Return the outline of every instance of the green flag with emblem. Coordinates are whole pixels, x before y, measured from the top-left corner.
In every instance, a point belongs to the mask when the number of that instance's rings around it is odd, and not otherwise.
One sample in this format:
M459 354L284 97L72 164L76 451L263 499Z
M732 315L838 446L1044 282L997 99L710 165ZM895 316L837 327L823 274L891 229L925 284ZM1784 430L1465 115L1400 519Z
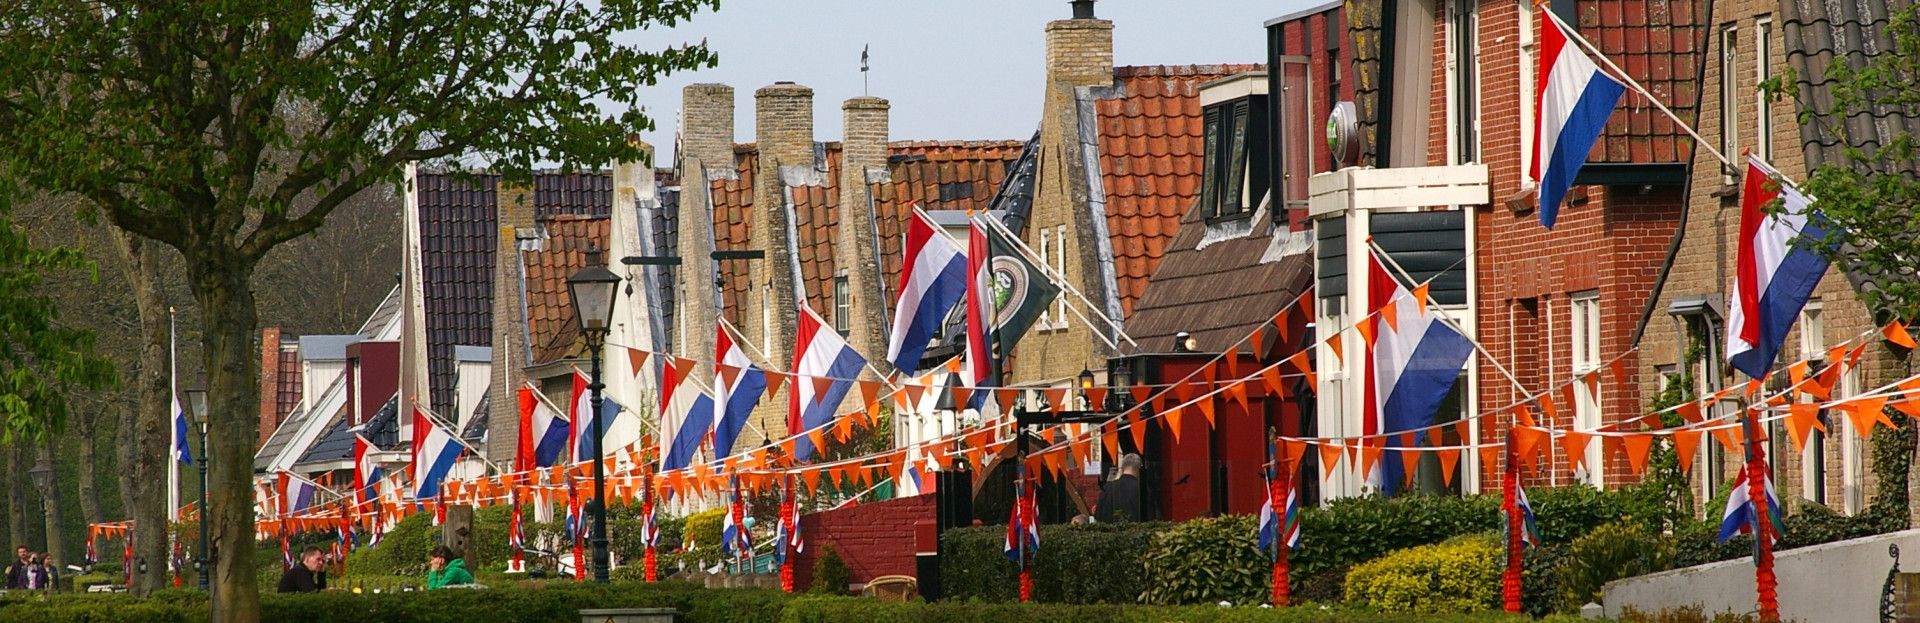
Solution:
M998 227L986 226L991 260L988 267L992 276L995 317L993 322L997 342L1002 356L1011 353L1013 347L1057 298L1062 291L1040 268L1031 263L1014 242L1008 239Z

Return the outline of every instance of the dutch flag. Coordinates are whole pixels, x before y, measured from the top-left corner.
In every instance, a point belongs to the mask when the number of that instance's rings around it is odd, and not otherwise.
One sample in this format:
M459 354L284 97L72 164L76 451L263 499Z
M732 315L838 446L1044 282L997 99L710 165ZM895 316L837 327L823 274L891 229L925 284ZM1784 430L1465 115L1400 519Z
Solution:
M1030 487L1026 483L1024 465L1016 465L1015 498L1010 514L1003 550L1004 554L1019 567L1024 567L1032 558L1040 547L1040 538L1037 519L1037 505Z
M737 480L734 484L732 497L727 511L723 514L722 537L722 550L725 557L745 556L750 555L752 550L751 536L745 525L746 508L744 499L740 496Z
M1750 156L1744 177L1735 282L1728 306L1727 333L1727 358L1731 365L1754 379L1764 378L1773 366L1786 335L1829 266L1815 247L1829 236L1824 221L1812 207L1810 199L1782 181L1779 175L1759 159ZM1767 214L1765 208L1777 198L1783 206L1777 214Z
M1716 541L1723 543L1737 534L1748 534L1752 532L1755 521L1755 507L1749 491L1749 472L1754 469L1742 469L1732 486ZM1771 527L1767 538L1774 539L1782 533L1784 526L1779 503L1772 480L1763 463L1756 463L1761 467L1757 470L1762 474L1768 512L1768 522Z
M967 257L917 206L912 209L903 246L903 266L887 358L898 371L911 372L917 370L923 353L949 312L966 293Z
M356 433L354 455L354 487L357 501L364 504L377 496L377 485L383 474L383 469L375 459L374 452L379 449L364 437Z
M611 422L626 409L609 396L602 395L599 414L593 413L591 392L585 374L575 371L572 398L572 424L569 430L574 437L573 450L573 461L577 463L594 459L593 445L599 440L593 429L598 426L601 437L611 426ZM607 455L606 449L601 447L599 455L603 457Z
M969 221L970 232L966 263L965 319L966 327L964 383L971 388L986 388L997 385L993 352L994 332L996 321L990 241L982 225L977 221ZM968 407L978 409L985 403L987 392L975 392L970 398Z
M173 446L172 453L176 461L185 464L192 464L193 460L188 444L189 429L187 415L180 405L177 395L172 400L171 411L173 415Z
M1562 201L1625 90L1621 82L1603 73L1580 48L1572 43L1549 10L1539 11L1539 61L1536 96L1537 109L1530 177L1538 184L1539 216L1542 226L1553 228Z
M1370 436L1420 429L1430 425L1474 349L1472 343L1459 332L1427 311L1386 268L1378 256L1371 256L1367 308L1379 314L1364 321L1372 323L1375 337L1364 362L1366 366L1363 433ZM1404 468L1399 452L1387 452L1367 477L1384 496L1392 496L1401 482Z
M425 500L438 496L442 482L462 452L463 447L449 431L433 422L420 407L416 406L414 412L412 459L412 476L415 484L414 499Z
M713 431L714 457L728 456L740 433L744 428L751 413L764 394L767 384L765 373L749 359L742 349L737 334L724 319L719 319L718 327L713 406Z
M851 348L842 337L803 302L799 306L795 354L793 388L789 393L788 434L801 435L795 442L794 460L801 461L810 458L815 450L811 441L801 433L823 426L831 421L853 382L866 365L866 360Z
M690 465L712 426L714 415L714 399L684 377L694 370L676 370L672 364L663 368L662 388L666 399L662 401L660 417L661 437L668 442L663 451L660 469L664 471L680 469Z
M315 489L313 483L297 477L288 472L282 471L278 473L278 486L280 494L280 511L282 515L294 514L305 510L312 505Z
M516 455L516 470L523 471L548 467L558 464L571 436L571 426L567 419L562 417L535 393L535 389L529 384L518 389L520 430Z

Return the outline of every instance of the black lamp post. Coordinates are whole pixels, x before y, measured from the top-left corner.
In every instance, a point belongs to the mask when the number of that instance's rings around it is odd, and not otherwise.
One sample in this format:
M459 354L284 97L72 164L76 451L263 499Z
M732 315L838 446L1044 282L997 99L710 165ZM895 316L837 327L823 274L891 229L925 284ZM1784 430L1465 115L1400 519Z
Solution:
M610 328L612 313L621 278L606 268L597 249L590 248L586 255L586 266L571 275L567 282L574 311L591 359L591 405L595 415L593 437L594 483L593 523L591 537L594 582L608 583L610 562L606 532L606 512L604 498L604 480L603 441L606 424L601 416L603 382L601 378L601 351Z
M198 503L199 515L198 526L199 542L196 554L195 566L198 573L199 588L204 591L208 590L210 585L210 574L208 552L210 540L207 504L208 472L208 445L207 392L204 386L195 386L184 390L188 405L189 414L200 433L197 460L201 484Z

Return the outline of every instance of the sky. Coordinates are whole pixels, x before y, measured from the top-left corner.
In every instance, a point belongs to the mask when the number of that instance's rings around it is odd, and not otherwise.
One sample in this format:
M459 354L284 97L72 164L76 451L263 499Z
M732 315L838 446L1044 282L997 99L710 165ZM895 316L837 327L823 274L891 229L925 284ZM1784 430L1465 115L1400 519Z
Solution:
M889 99L891 140L1028 139L1038 125L1043 77L1044 24L1072 15L1066 0L973 0L934 2L919 0L725 0L718 12L707 12L673 28L628 32L620 42L655 48L705 39L720 58L718 67L670 75L656 85L643 88L639 100L657 127L641 136L668 156L671 152L682 86L695 83L724 83L735 87L735 142L753 141L753 91L776 81L791 81L814 88L815 140L840 140L843 100L864 94L859 62L862 46L870 46L871 60L864 93ZM1260 63L1265 55L1264 21L1320 2L1309 0L1251 1L1214 0L1109 0L1095 4L1096 16L1114 21L1115 65Z

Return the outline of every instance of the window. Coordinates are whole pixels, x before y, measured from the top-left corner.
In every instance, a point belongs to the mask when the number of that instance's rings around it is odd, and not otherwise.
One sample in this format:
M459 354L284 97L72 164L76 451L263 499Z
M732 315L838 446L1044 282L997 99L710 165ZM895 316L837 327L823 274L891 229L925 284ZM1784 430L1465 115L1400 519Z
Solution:
M1036 251L1043 266L1053 267L1053 256L1058 254L1053 250L1053 244L1052 229L1043 226L1039 228L1039 237ZM1043 309L1035 325L1036 330L1043 331L1051 330L1053 315L1050 309Z
M852 313L850 307L850 296L848 276L844 273L835 277L833 282L834 312L833 320L836 331L843 337L850 335L850 318Z
M1276 208L1283 206L1287 209L1274 209L1272 215L1275 223L1283 226L1289 223L1288 211L1297 210L1304 214L1308 199L1307 181L1314 171L1311 154L1316 138L1324 141L1323 119L1316 120L1311 103L1310 66L1306 57L1290 56L1281 58L1279 82L1281 91L1278 98L1280 112L1279 123L1282 130L1276 138L1280 143L1281 177L1279 197L1284 201L1273 202ZM1296 217L1304 223L1304 216Z
M1721 27L1719 39L1720 47L1719 63L1720 85L1719 105L1720 111L1721 152L1730 158L1738 152L1738 141L1739 125L1737 111L1738 94L1742 91L1737 62L1738 43L1737 28L1730 23ZM1734 170L1729 166L1723 169L1723 184L1734 184Z
M1755 30L1755 44L1754 63L1756 71L1756 82L1762 82L1769 79L1772 73L1771 60L1772 48L1773 20L1767 16L1756 19ZM1756 105L1756 128L1757 134L1755 146L1756 153L1765 161L1772 162L1771 107L1769 95L1763 90L1755 87Z
M1842 460L1842 509L1847 515L1855 514L1865 509L1866 503L1864 494L1867 450L1861 442L1860 436L1854 429L1850 418L1840 417L1842 430L1836 435L1840 437ZM1834 398L1842 398L1859 394L1861 387L1861 381L1857 370L1849 370L1841 376L1840 387Z
M1801 456L1801 467L1802 497L1810 501L1824 505L1828 503L1826 480L1827 474L1825 449L1824 444L1828 435L1818 428L1809 431L1806 444ZM1824 317L1822 303L1816 299L1808 302L1803 308L1798 321L1800 357L1812 360L1823 358L1826 346L1824 331ZM1819 416L1823 426L1831 427L1835 424L1824 410Z
M1601 426L1601 397L1590 390L1586 383L1579 381L1584 374L1597 370L1600 365L1600 310L1598 293L1589 291L1573 295L1570 302L1571 378L1575 379L1574 429L1579 430L1594 430ZM1588 445L1581 472L1577 477L1596 486L1604 486L1604 473L1600 443L1595 442Z
M771 340L774 332L772 326L772 304L771 306L772 294L770 284L763 284L761 295L761 334L761 341L760 348L762 353L772 352Z
M1479 148L1478 64L1477 51L1477 20L1476 5L1471 2L1458 2L1450 17L1449 89L1451 93L1450 106L1454 130L1454 164L1464 164L1477 161Z
M1067 238L1067 228L1065 224L1055 225L1054 240L1053 262L1050 266L1054 274L1060 276L1066 275ZM1055 298L1054 309L1052 310L1054 321L1053 326L1054 330L1065 331L1068 327L1068 294L1064 292Z
M1799 351L1802 358L1816 361L1823 358L1827 347L1824 332L1824 322L1823 305L1820 300L1814 299L1807 302L1800 313L1798 324L1800 330Z
M1265 123L1266 95L1250 95L1209 106L1204 115L1205 156L1201 205L1210 219L1228 219L1246 217L1266 192Z

